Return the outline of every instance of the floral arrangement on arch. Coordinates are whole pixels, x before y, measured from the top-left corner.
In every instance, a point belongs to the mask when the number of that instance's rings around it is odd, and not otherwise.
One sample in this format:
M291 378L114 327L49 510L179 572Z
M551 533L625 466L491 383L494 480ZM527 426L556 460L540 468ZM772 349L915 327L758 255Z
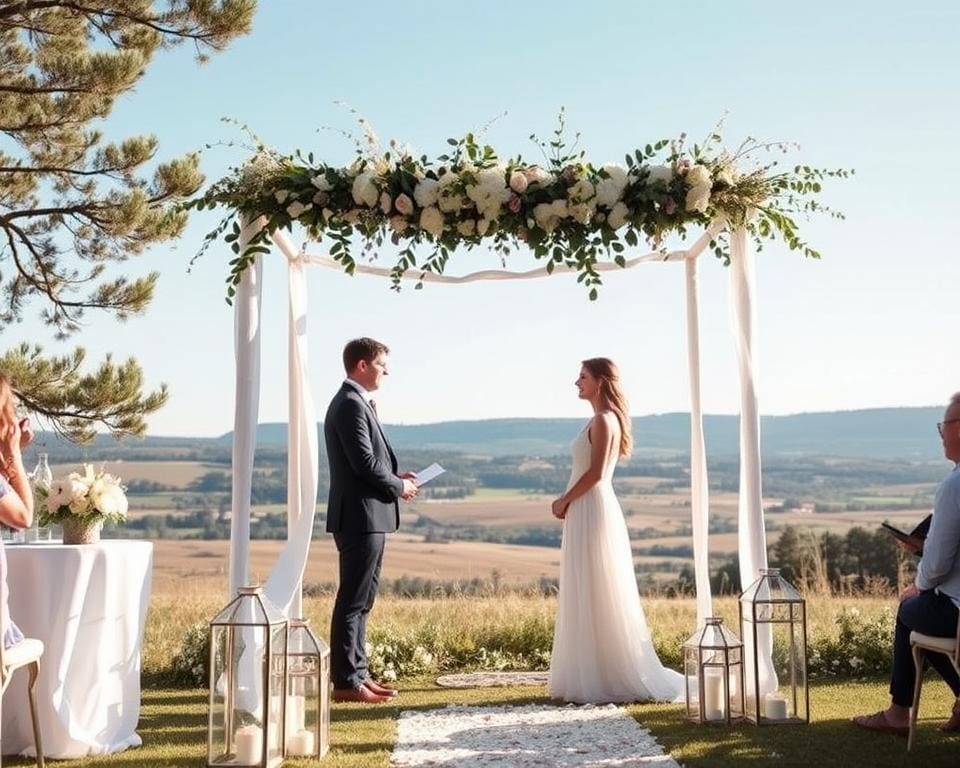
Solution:
M97 472L91 464L84 464L84 474L74 472L54 479L48 491L41 490L41 504L38 516L38 525L45 526L66 521L80 521L89 523L104 522L123 522L127 519L128 501L120 479L101 470Z
M549 142L530 136L542 153L543 163L531 163L518 156L505 160L470 132L460 139L447 139L449 149L433 161L393 142L385 152L365 119L358 116L366 140L356 140L356 159L345 168L316 161L313 154L284 156L258 142L253 158L185 206L196 209L229 208L229 213L207 237L200 253L221 237L233 247L226 301L230 303L243 273L260 253L268 252L270 234L298 223L316 240L329 240L329 253L351 274L355 269L354 238L361 238L368 253L388 239L402 247L391 273L395 289L407 270L442 273L454 249L487 244L505 260L511 251L525 245L551 270L560 263L574 268L594 300L601 280L595 266L601 259L623 264L625 250L643 241L657 249L668 234L684 235L690 225L704 226L721 217L731 226L746 226L761 249L764 240L779 237L809 258L820 254L800 238L794 216L819 212L843 218L816 200L826 177L848 177L853 171L822 169L799 165L780 172L775 161L746 168L752 156L762 152L789 151L791 145L747 140L734 152L723 151L720 126L703 142L689 147L685 133L673 141L664 139L627 153L624 164L594 165L586 160L577 135L571 147L566 140L564 111ZM241 251L239 216L264 219L265 225ZM727 244L722 234L710 244L716 255L729 263Z

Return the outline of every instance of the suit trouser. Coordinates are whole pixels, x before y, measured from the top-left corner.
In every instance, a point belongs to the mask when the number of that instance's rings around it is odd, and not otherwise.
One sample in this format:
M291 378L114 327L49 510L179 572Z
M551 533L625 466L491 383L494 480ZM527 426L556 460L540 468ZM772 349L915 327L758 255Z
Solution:
M911 631L937 637L954 637L957 631L958 609L950 598L930 589L901 602L898 609L894 639L893 667L890 688L893 704L905 707L911 707L916 675L909 638ZM948 684L955 696L960 697L960 678L945 654L926 651L924 656L928 664L934 668Z
M339 585L333 611L330 637L332 682L335 689L357 688L369 677L367 659L365 650L367 617L375 602L382 563L385 540L385 533L335 533L334 538L339 554Z

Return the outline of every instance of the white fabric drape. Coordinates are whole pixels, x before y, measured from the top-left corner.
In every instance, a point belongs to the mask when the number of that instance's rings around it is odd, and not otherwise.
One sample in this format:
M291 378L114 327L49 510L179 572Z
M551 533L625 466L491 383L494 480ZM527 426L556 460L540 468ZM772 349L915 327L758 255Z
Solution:
M758 404L757 315L754 300L755 271L753 254L750 248L746 230L741 227L730 232L731 262L729 276L731 322L738 362L741 401L740 422L740 469L738 543L741 582L744 590L760 576L760 570L767 567L766 541L762 501L759 408ZM768 624L758 636L757 654L761 694L775 689L777 685L772 662L772 638ZM747 691L753 690L754 675L752 637L743 637L746 665Z
M275 233L274 240L288 259L289 307L288 414L288 537L266 584L265 594L289 618L302 618L302 579L311 543L316 504L319 454L316 412L310 388L307 358L307 295L303 263L296 251L282 233Z
M685 263L687 339L688 343L688 372L690 395L690 463L691 509L697 612L697 627L704 626L706 618L713 616L709 566L709 489L703 429L701 394L699 301L698 278L698 258L687 258Z
M262 286L262 258L257 255L254 265L244 272L234 298L235 314L235 411L232 456L232 504L228 599L232 599L240 587L249 584L249 554L251 487L257 427L260 386L260 321ZM259 221L244 221L238 242L241 254L261 225Z

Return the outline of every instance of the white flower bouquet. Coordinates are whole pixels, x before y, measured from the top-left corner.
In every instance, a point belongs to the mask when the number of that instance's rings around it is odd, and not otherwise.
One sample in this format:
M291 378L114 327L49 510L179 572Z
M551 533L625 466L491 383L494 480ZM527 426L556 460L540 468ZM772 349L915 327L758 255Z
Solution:
M128 501L120 479L101 470L97 472L91 464L84 464L84 474L74 472L54 479L49 489L43 495L38 513L38 521L41 526L59 524L64 528L64 543L87 543L99 539L99 531L105 521L123 522L127 519Z

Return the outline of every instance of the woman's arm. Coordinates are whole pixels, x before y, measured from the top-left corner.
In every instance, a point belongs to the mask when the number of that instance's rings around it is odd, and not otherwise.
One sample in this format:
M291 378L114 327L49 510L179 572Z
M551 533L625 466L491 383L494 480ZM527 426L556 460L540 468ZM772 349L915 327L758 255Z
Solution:
M34 507L32 490L22 462L22 450L31 442L33 435L27 419L18 422L12 403L8 401L0 413L0 474L3 478L6 492L0 497L0 522L17 529L27 528L32 524Z
M29 527L33 520L33 496L19 450L12 457L4 452L0 474L4 475L3 485L7 486L7 492L0 496L0 521L10 527L20 529Z
M588 428L588 433L591 445L591 455L590 466L566 493L553 502L553 514L560 519L565 517L567 509L572 502L585 494L601 480L606 462L609 456L613 431L605 413L593 418Z

